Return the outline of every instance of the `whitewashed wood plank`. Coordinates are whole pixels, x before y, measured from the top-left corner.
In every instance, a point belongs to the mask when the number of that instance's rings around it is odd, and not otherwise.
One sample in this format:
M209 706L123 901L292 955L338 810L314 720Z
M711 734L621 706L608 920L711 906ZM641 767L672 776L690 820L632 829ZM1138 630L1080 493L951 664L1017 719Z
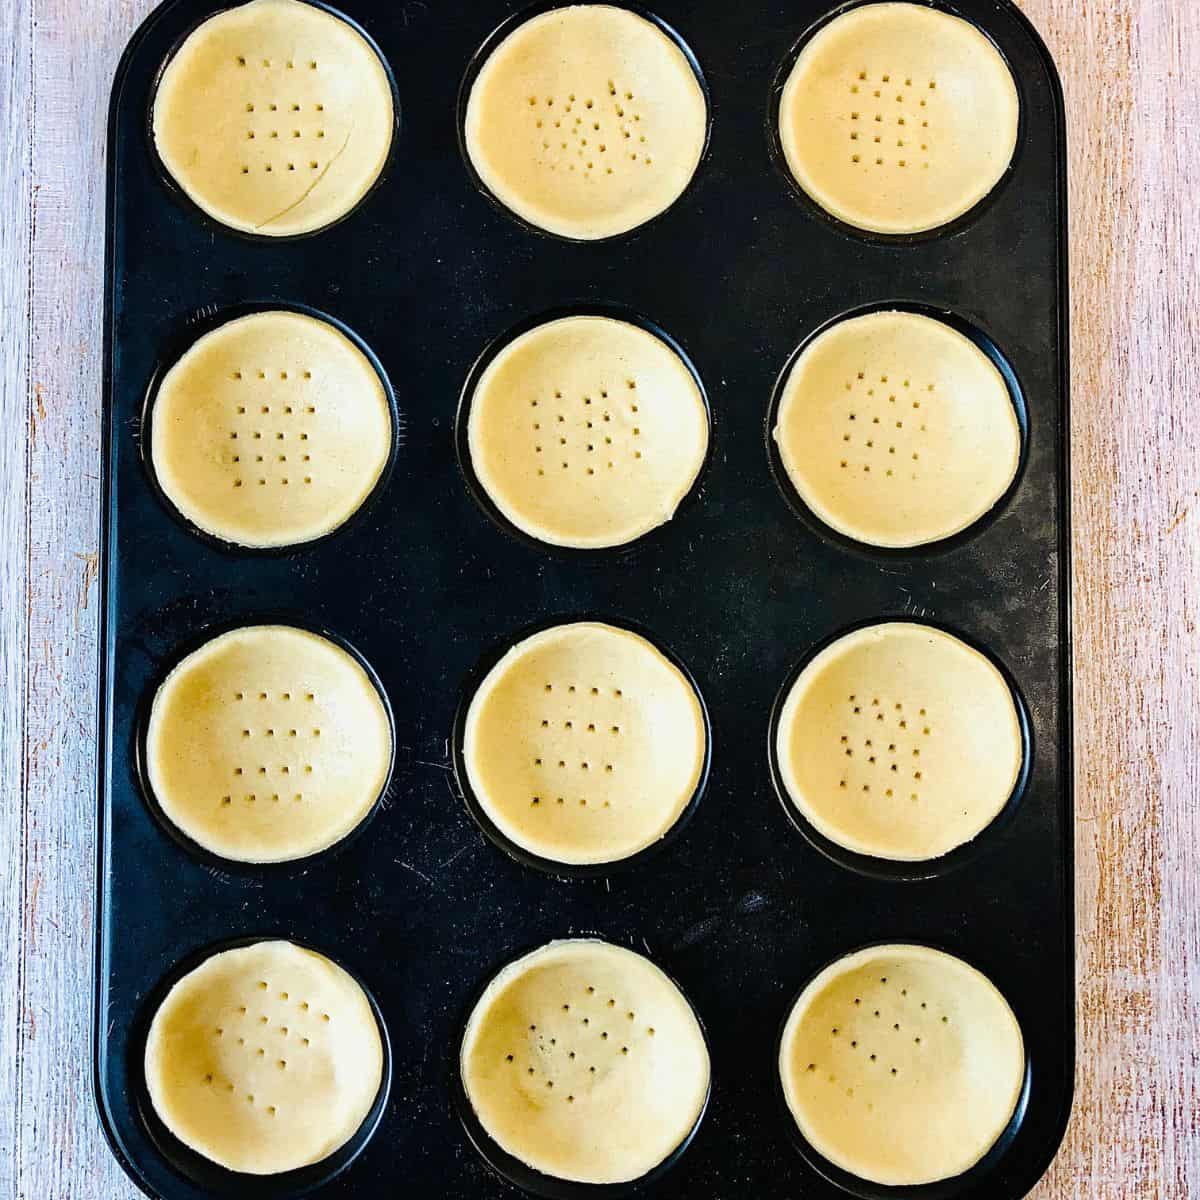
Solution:
M1197 207L1188 196L1200 162L1195 152L1200 106L1193 82L1200 67L1200 14L1195 5L1024 0L1055 52L1067 93L1071 158L1073 329L1073 460L1077 774L1078 1020L1077 1085L1073 1118L1063 1150L1036 1195L1041 1199L1200 1196L1198 1036L1197 835L1200 687L1197 623L1200 443L1195 383L1199 345L1196 335Z
M1128 333L1131 345L1130 404L1124 412L1132 432L1142 423L1154 433L1140 453L1129 491L1143 499L1137 524L1145 529L1149 561L1139 580L1154 608L1132 607L1148 644L1147 665L1155 668L1140 681L1151 701L1155 733L1149 748L1162 763L1159 795L1129 798L1135 810L1148 801L1159 809L1160 866L1157 891L1144 896L1144 908L1158 913L1160 962L1148 990L1156 997L1151 1022L1151 1078L1157 1077L1158 1127L1162 1129L1162 1194L1200 1196L1200 529L1200 216L1193 198L1200 159L1200 11L1195 4L1151 5L1139 22L1140 73L1135 102L1135 128L1149 135L1135 138L1141 234L1134 294L1138 299Z
M26 618L27 498L26 446L28 441L30 236L32 122L31 13L19 3L0 10L0 128L7 132L0 142L0 1148L17 1145L17 1047L23 1015L18 1002L21 993L22 885L22 792L24 773L24 723ZM15 1194L16 1155L0 1152L0 1196Z
M95 794L94 775L101 332L105 191L103 168L109 92L118 58L132 31L151 5L143 0L37 0L33 10L34 117L31 425L28 452L28 643L22 901L24 935L18 1040L17 1195L36 1199L86 1197L121 1200L138 1194L111 1156L93 1109L90 1056L90 967L93 927Z

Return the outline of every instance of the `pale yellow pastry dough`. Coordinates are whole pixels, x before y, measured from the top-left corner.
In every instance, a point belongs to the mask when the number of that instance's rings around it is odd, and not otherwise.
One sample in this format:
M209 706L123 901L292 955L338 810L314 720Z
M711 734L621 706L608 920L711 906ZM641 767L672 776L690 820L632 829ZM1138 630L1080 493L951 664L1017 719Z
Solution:
M154 1015L145 1049L144 1072L154 1110L169 1130L192 1150L229 1169L256 1175L276 1174L317 1162L335 1152L356 1133L374 1104L382 1080L383 1052L378 1024L365 993L351 976L327 958L284 941L266 941L212 955L173 986Z
M783 387L773 435L786 473L806 505L827 524L848 537L879 547L905 548L940 540L963 530L987 513L1006 492L1019 467L1021 432L1009 391L998 369L969 338L942 322L912 312L884 311L840 321L816 337L800 354Z
M574 239L598 239L623 233L655 217L672 204L689 184L703 152L707 133L707 102L692 67L676 43L649 20L620 7L597 4L559 7L521 22L488 56L471 87L465 117L465 147L478 177L499 201L528 222L550 232Z
M928 1183L961 1174L982 1159L1008 1126L1024 1086L1025 1060L1021 1030L1006 1000L985 976L956 957L919 945L884 945L856 952L828 966L803 991L789 1016L780 1045L779 1070L788 1107L807 1142L829 1161L863 1179L894 1186Z
M324 638L287 626L247 626L212 639L182 661L161 684L152 704L146 735L146 766L150 787L164 815L195 843L226 859L258 863L292 860L319 852L343 838L368 815L386 785L392 757L392 733L386 707L367 673L349 653Z
M648 641L629 631L602 624L581 622L553 627L517 643L488 673L471 701L465 722L463 753L469 784L482 809L503 834L527 851L568 865L609 862L629 857L666 835L696 793L704 767L707 731L700 699L682 672Z
M154 97L152 120L154 141L164 166L183 191L207 214L236 230L272 236L298 235L326 227L352 210L376 182L388 157L394 129L393 97L386 70L372 46L346 22L302 0L255 0L213 15L190 34L168 62Z
M991 41L969 22L932 7L907 3L876 3L853 8L825 25L802 49L783 89L779 112L780 143L789 167L802 189L828 212L859 229L888 234L909 234L935 229L966 213L991 192L1012 161L1019 127L1019 96L1007 64Z
M468 429L471 460L478 480L499 510L518 528L536 538L562 547L608 547L626 543L670 519L699 474L708 446L708 414L700 388L679 355L656 336L632 324L600 316L574 316L542 324L511 341L485 369L471 397Z
M506 966L485 989L467 1024L461 1051L461 1073L466 1095L485 1130L503 1150L542 1173L562 1179L596 1184L632 1182L655 1168L688 1136L702 1114L709 1088L709 1059L702 1030L686 998L657 966L633 951L596 940L556 941Z
M152 410L151 455L156 477L167 498L198 528L227 541L254 548L269 548L311 541L338 527L358 509L377 484L392 451L392 417L385 388L368 358L350 339L328 323L295 312L269 311L234 319L200 338L164 376Z
M951 635L925 625L897 622L869 626L844 636L825 648L803 670L783 703L776 734L777 761L785 790L798 811L825 837L851 851L899 862L935 859L978 835L1004 807L1013 792L1024 760L1021 729L1012 690L991 660Z

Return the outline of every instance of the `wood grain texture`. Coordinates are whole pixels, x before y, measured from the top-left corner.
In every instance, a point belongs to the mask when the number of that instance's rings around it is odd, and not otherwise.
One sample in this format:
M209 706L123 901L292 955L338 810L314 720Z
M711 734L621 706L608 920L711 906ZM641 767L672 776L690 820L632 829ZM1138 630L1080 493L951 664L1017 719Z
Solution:
M109 91L119 53L149 4L134 0L9 0L4 6L29 57L27 120L18 126L21 112L0 114L6 139L19 129L31 165L24 197L31 255L20 312L30 331L22 424L27 431L23 495L9 496L14 480L4 477L5 505L18 504L27 551L19 583L23 598L17 614L5 609L4 623L19 618L23 627L23 787L3 803L0 823L19 820L14 857L19 875L21 936L16 996L0 1005L6 1023L15 1024L16 1087L0 1100L13 1105L16 1142L11 1168L18 1197L122 1197L136 1194L108 1151L91 1102L89 977L91 956L95 805L94 760L101 341L105 187L102 167Z
M1200 538L1200 219L1194 193L1200 166L1200 6L1177 0L1020 0L1052 46L1067 92L1072 182L1074 577L1075 584L1079 1049L1075 1112L1062 1152L1035 1194L1041 1200L1200 1196ZM104 189L102 169L108 92L120 51L153 0L4 0L0 15L0 368L0 861L0 1030L0 1196L44 1200L122 1200L137 1194L112 1160L92 1109L88 1042L93 859L99 436Z
M23 836L24 726L27 548L27 465L30 326L29 314L32 85L31 80L31 18L16 5L0 12L0 126L11 135L0 139L0 865L0 1031L0 1196L17 1194L15 1156L2 1152L17 1141L18 1048L20 1040L20 998L23 993L22 945L24 922L22 873L5 867L21 862Z

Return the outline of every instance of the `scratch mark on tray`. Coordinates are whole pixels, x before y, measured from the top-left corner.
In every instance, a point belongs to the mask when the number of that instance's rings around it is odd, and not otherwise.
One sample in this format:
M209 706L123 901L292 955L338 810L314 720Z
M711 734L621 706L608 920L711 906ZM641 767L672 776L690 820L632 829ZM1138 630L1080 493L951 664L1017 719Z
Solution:
M393 860L397 864L421 878L432 887L435 881L428 875L411 864L400 860Z
M467 843L458 849L451 857L440 864L439 869L444 869L449 866L465 853L473 848L472 843Z
M692 926L682 934L676 943L677 948L685 948L707 939L716 929L720 923L720 919L715 916L711 916Z
M400 15L401 23L404 28L408 28L419 15L423 16L428 14L428 5L422 0L411 0L401 8Z

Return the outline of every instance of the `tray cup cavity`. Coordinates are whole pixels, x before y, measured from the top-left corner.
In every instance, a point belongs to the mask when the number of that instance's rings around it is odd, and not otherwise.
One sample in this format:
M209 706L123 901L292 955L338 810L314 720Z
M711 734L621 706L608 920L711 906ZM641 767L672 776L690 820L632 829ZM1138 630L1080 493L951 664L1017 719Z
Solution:
M307 867L316 857L342 850L364 831L377 812L393 775L396 739L393 713L379 678L353 647L328 633L293 624L240 623L214 635L212 630L178 656L145 700L138 736L138 769L144 797L164 830L191 854L222 871L261 873ZM359 794L348 808L341 803L345 790L346 755L365 771L356 782Z
M354 526L384 492L396 460L403 421L389 379L369 347L348 328L325 314L293 305L248 305L221 312L169 348L148 390L142 429L143 458L158 496L189 530L220 547L246 553L279 554L307 548Z
M626 551L669 522L694 497L711 452L711 419L705 390L693 364L679 345L654 324L614 307L591 307L532 317L490 344L472 368L461 395L455 434L461 469L475 500L503 529L545 552Z
M834 10L805 31L782 64L771 97L769 134L773 157L794 191L814 213L854 237L909 244L957 233L980 216L1010 176L1022 143L1025 115L1016 77L1002 51L984 29L940 4L858 0Z
M687 1151L703 1119L711 1090L708 1041L699 1017L678 984L645 956L597 938L579 937L552 942L506 964L475 992L462 1024L455 1084L455 1105L469 1141L493 1170L523 1191L552 1200L616 1200L660 1181ZM505 1117L505 1092L528 1095L539 1113L530 1132ZM613 1121L611 1155L571 1149L572 1138L591 1138L606 1121ZM663 1091L673 1089L678 1111L666 1115L661 1100ZM641 1086L621 1092L621 1078L641 1078ZM610 1112L607 1096L624 1095L624 1106ZM538 1133L556 1134L553 1140L538 1144Z
M1006 998L985 975L948 951L919 943L881 944L862 947L827 964L807 981L788 1006L776 1043L775 1090L789 1139L810 1168L845 1192L862 1200L953 1200L978 1194L1016 1139L1029 1106L1034 1077L1028 1047ZM987 1056L997 1093L983 1096L991 1124L949 1113L960 1124L953 1147L931 1147L940 1162L919 1171L907 1146L893 1147L886 1167L881 1159L865 1165L878 1146L855 1146L855 1133L864 1129L885 1140L890 1134L886 1105L902 1095L901 1118L910 1106L941 1099L925 1085L951 1077L956 1068L955 1043L976 1041L979 1063ZM969 1078L959 1074L957 1106L967 1108ZM926 1131L909 1121L915 1140ZM821 1128L806 1128L815 1112ZM933 1112L928 1127L938 1127ZM824 1112L812 1108L820 1100Z
M320 0L251 0L220 11L195 25L168 54L151 92L147 123L154 158L168 187L186 198L194 211L226 233L271 242L307 236L322 232L352 215L382 181L393 155L399 127L399 105L394 77L378 46L359 25Z
M677 32L653 14L632 7L604 4L565 5L540 4L507 20L485 41L471 62L459 93L459 133L464 163L473 182L494 205L533 232L576 242L604 240L628 234L666 213L689 187L705 155L711 122L708 90L698 61Z
M454 768L459 790L472 817L491 842L520 863L563 879L599 878L637 867L678 837L696 810L706 785L711 755L711 725L698 685L682 663L647 635L626 623L582 619L542 623L523 631L486 654L465 685L452 734ZM662 757L669 743L681 748L678 760Z
M955 313L910 301L884 301L854 309L825 322L799 344L777 377L764 427L768 457L777 485L794 514L820 537L855 553L882 559L920 558L954 551L983 534L1007 509L1020 486L1029 455L1029 418L1024 392L1007 357L984 331ZM823 437L812 433L817 416Z
M956 870L993 844L1015 816L1028 784L1032 760L1031 726L1025 703L1010 673L983 648L930 622L870 621L827 638L802 659L785 680L771 713L767 755L777 796L790 822L817 850L839 865L870 877L899 881L930 879ZM968 789L988 775L989 792L975 813L948 810L957 794L945 774L967 752L976 755ZM956 697L918 680L936 663L957 673L961 694ZM789 743L787 764L781 761L784 733L810 727L826 736L805 754ZM966 721L980 688L989 698L986 730L980 713ZM922 667L920 650L926 645L935 656ZM816 779L812 764L828 764ZM1003 734L988 734L993 719ZM887 659L891 665L884 671L872 669Z
M382 1011L369 989L340 963L301 941L267 936L234 938L193 953L176 964L145 1001L131 1041L129 1070L138 1114L152 1144L172 1170L208 1196L242 1197L250 1190L270 1200L284 1200L309 1195L335 1180L353 1163L374 1135L387 1107L392 1078L391 1045ZM265 1174L230 1169L185 1143L165 1124L152 1101L143 1062L155 1016L174 987L217 956L232 951L244 952L276 942L320 958L351 999L356 991L374 1023L378 1038L378 1086L363 1116L341 1144L316 1161L284 1171ZM210 1023L212 1038L227 1046L233 1056L243 1055L254 1070L285 1077L289 1066L303 1067L303 1056L314 1054L314 1042L332 1028L338 1013L317 1009L292 987L285 998L261 972L245 981L244 1015L233 1002ZM267 1111L272 1101L242 1089L239 1093L235 1080L207 1067L197 1075L196 1087L207 1091L234 1087L236 1114L243 1100L264 1121L286 1120L287 1097L302 1095L290 1084L274 1100L275 1114ZM240 1036L245 1045L232 1049Z

